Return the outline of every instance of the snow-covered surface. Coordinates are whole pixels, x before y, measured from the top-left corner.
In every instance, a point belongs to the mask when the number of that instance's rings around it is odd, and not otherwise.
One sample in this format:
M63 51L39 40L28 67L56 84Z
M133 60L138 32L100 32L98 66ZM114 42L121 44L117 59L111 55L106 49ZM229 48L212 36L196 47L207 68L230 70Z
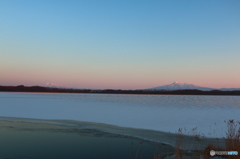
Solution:
M49 82L51 83L44 83L39 86L45 87L48 87L53 88L62 87L60 85L53 83Z
M0 116L42 119L64 119L71 120L95 122L127 127L148 129L175 133L180 128L187 129L183 132L188 132L197 127L197 131L205 134L205 136L212 137L221 137L225 136L227 127L224 120L230 120L231 119L240 120L240 96L192 96L170 95L120 95L98 94L74 94L40 93L0 93Z

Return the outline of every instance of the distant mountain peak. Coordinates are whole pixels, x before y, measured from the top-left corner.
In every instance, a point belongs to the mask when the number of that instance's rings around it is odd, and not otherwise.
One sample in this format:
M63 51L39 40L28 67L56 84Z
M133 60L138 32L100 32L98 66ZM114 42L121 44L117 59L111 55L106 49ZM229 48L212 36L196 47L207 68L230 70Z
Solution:
M52 87L56 88L57 87L62 87L60 85L50 82L48 83L44 83L39 86L46 87Z
M183 84L183 83L176 81L171 84Z
M160 86L148 89L149 90L178 90L191 89L206 90L212 90L212 88L202 87L197 86L192 84L184 83L176 81L168 85Z
M171 86L194 86L196 85L185 83L183 83L181 82L176 81L168 85Z

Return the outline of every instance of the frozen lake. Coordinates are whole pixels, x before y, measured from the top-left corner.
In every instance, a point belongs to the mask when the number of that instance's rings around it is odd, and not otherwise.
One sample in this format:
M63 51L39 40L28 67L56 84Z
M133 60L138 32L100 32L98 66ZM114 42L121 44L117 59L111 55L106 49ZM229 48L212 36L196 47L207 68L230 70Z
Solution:
M83 121L103 123L108 124L125 127L138 128L176 133L179 128L185 129L186 133L197 127L197 132L203 133L209 137L224 137L227 129L225 121L232 119L240 120L240 96L208 96L176 95L126 95L104 94L71 94L49 93L8 93L2 92L0 95L0 116L5 117L14 117L40 119L61 119Z

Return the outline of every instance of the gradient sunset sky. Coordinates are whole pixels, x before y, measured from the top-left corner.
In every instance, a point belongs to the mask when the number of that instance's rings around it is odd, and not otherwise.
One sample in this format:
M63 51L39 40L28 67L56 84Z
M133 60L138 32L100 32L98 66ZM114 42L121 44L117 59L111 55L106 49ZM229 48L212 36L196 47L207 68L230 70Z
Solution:
M0 0L0 85L18 85L22 84L28 86L51 82L67 87L106 89L140 89L169 84L175 81L184 82L201 86L217 88L228 87L235 87L240 88L240 0L203 0L199 1L187 0Z

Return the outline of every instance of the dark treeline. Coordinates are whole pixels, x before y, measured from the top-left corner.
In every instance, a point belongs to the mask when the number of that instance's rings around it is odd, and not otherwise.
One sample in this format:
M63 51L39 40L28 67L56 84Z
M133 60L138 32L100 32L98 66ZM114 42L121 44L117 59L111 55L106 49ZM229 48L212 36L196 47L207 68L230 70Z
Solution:
M176 90L172 91L164 90L117 90L109 89L101 90L81 89L60 88L52 88L37 86L33 86L27 87L29 86L18 85L20 86L0 86L0 91L13 92L36 92L63 93L89 93L116 94L153 94L158 95L156 94L162 95L160 94L179 95L240 95L240 90L236 91L227 91L213 90L209 91L193 90Z

